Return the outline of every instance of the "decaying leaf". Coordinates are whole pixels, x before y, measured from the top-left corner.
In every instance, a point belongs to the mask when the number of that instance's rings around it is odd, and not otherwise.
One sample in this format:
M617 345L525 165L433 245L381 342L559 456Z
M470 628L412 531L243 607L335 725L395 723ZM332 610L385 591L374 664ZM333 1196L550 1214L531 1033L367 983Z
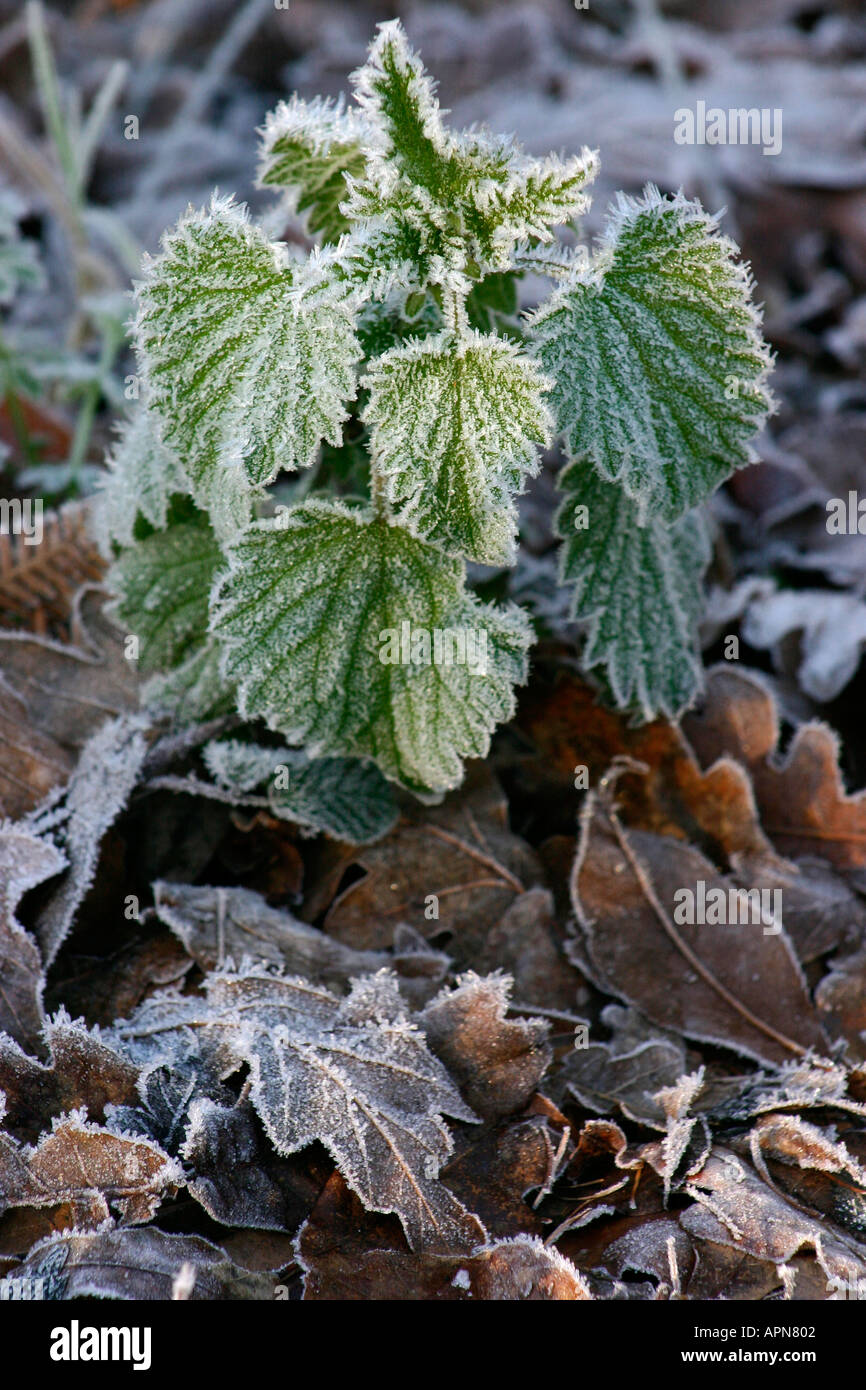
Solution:
M25 1054L10 1038L0 1036L0 1092L4 1093L6 1106L5 1127L18 1137L32 1142L49 1126L52 1116L84 1106L92 1119L103 1120L106 1104L133 1104L137 1098L136 1085L140 1069L101 1038L98 1032L72 1020L64 1010L43 1022L41 1038L48 1050L48 1062L43 1062Z
M26 826L0 823L0 1031L30 1051L36 1051L41 1045L41 1031L44 1018L42 1000L44 985L42 961L36 943L17 921L15 913L21 899L26 892L62 871L68 861L54 845L32 833Z
M18 1272L33 1279L46 1278L50 1297L59 1299L104 1298L140 1301L171 1300L178 1275L185 1266L191 1266L193 1277L189 1298L196 1300L222 1300L273 1299L274 1280L266 1275L254 1274L235 1265L221 1248L198 1236L170 1235L151 1227L100 1231L90 1234L73 1233L37 1243Z
M506 1014L512 982L508 976L494 975L483 978L472 972L458 978L455 990L444 990L417 1016L432 1049L458 1082L469 1105L486 1120L516 1112L536 1088L552 1056L547 1043L548 1025L541 1019L507 1021Z
M75 771L65 792L43 808L32 824L42 832L54 831L69 864L69 872L41 910L35 928L47 966L52 963L69 930L96 872L103 836L124 807L139 775L147 750L144 734L147 722L140 716L127 715L104 724L92 737L82 751Z
M271 908L259 894L240 888L216 888L160 882L153 885L156 914L175 932L187 951L205 971L224 964L228 958L239 963L245 956L330 985L345 985L348 979L386 967L391 961L384 952L357 951L293 917L290 912Z
M399 1215L412 1245L424 1249L465 1250L483 1238L483 1228L437 1180L438 1169L452 1151L453 1142L441 1114L468 1121L475 1119L439 1061L427 1050L423 1035L409 1020L394 976L384 972L353 981L349 995L341 1000L321 986L249 965L239 971L213 972L206 980L207 997L168 996L146 1002L120 1031L130 1048L155 1036L202 1029L204 1045L217 1049L223 1076L245 1063L250 1067L250 1096L272 1144L281 1154L292 1154L318 1139L323 1142L366 1207Z
M47 512L42 519L42 534L38 545L28 544L25 537L12 535L5 528L0 537L0 619L5 627L24 629L41 636L59 636L65 632L76 591L83 585L97 583L102 577L104 566L91 532L92 510L90 502L70 502L57 511Z
M699 883L721 891L729 903L729 886L703 856L683 843L644 832L626 832L606 802L592 795L583 811L581 839L572 877L572 893L581 933L580 948L574 959L606 991L627 999L655 1022L689 1036L731 1047L761 1061L780 1062L813 1049L826 1053L827 1044L792 949L780 923L751 922L674 925L675 894L683 890L697 894Z
M673 1084L684 1071L685 1049L671 1038L658 1035L624 1047L616 1040L610 1043L595 1043L571 1049L557 1069L553 1094L558 1095L566 1090L586 1108L600 1114L613 1114L618 1107L627 1118L654 1123L663 1122L664 1110L654 1095L665 1086Z
M164 1152L149 1140L116 1134L107 1129L87 1122L83 1111L75 1111L53 1123L51 1131L43 1135L35 1148L19 1146L11 1137L0 1135L0 1186L4 1209L20 1206L45 1207L63 1202L71 1204L75 1227L97 1227L109 1219L112 1208L125 1225L148 1221L154 1214L166 1190L183 1184L183 1170Z
M222 1106L204 1096L191 1102L182 1155L196 1176L188 1184L191 1194L214 1220L233 1227L293 1232L308 1214L318 1193L318 1186L293 1160L277 1157L266 1143L249 1105Z
M826 724L812 722L799 727L783 759L779 757L780 717L770 690L760 677L724 665L709 671L706 700L700 713L688 716L683 727L704 766L722 756L732 757L749 769L765 830L783 854L818 854L842 870L866 868L866 793L848 794L843 784L839 766L839 738Z
M684 1228L695 1238L733 1247L760 1260L768 1260L777 1266L786 1265L802 1248L812 1249L827 1280L826 1289L829 1296L834 1280L855 1281L866 1276L866 1250L841 1232L833 1233L825 1224L790 1205L731 1153L716 1149L701 1171L695 1175L689 1189L697 1202L680 1217Z
M478 767L467 777L467 786L439 807L415 813L380 842L356 852L348 850L334 857L331 897L349 865L356 865L365 871L332 901L323 924L326 931L358 949L383 949L390 945L394 922L404 921L426 936L446 932L453 934L448 948L460 965L474 966L474 953L483 949L486 934L518 895L542 879L541 867L529 847L507 828L507 801L490 774ZM331 902L317 897L305 901L304 916L314 916ZM323 880L322 896L328 891Z
M17 817L34 808L47 794L67 780L83 745L105 721L137 706L138 679L135 664L125 656L122 636L103 611L108 594L90 585L77 593L71 619L71 646L22 631L0 631L0 806L7 816Z
M412 1253L399 1244L399 1236L379 1222L371 1222L358 1206L336 1174L297 1237L297 1258L304 1272L305 1300L420 1300L450 1301L585 1300L592 1297L585 1280L569 1261L534 1236L526 1235L482 1245L463 1255Z
M699 762L680 728L662 719L641 727L630 725L624 717L604 707L591 687L570 671L558 671L553 689L538 685L521 703L518 720L539 754L533 773L544 779L537 793L573 794L578 767L586 767L589 784L596 784L618 756L627 756L646 767L646 773L624 772L618 783L618 796L627 825L691 840L723 860L734 862L740 856L759 856L772 861L772 845L762 830L748 772L733 757L716 754Z

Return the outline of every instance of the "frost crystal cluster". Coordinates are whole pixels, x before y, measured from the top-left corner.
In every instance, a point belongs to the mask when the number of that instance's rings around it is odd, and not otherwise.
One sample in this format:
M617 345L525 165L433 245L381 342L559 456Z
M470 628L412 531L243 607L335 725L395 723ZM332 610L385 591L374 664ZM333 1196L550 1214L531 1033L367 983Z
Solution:
M367 62L353 77L354 103L292 100L277 107L262 131L259 183L281 193L268 227L301 220L307 236L277 242L229 198L183 216L137 285L134 334L143 396L114 449L100 516L121 618L138 639L152 703L175 718L200 719L231 710L274 731L307 769L323 758L362 765L378 812L366 826L374 834L389 817L386 779L429 799L459 784L465 758L485 756L494 727L513 712L515 686L525 680L531 625L519 608L482 602L467 584L466 563L510 567L516 558L517 498L557 437L569 459L561 474L562 579L573 586L573 615L585 631L583 657L621 706L676 717L698 691L702 670L694 631L709 543L698 506L735 469L751 460L749 443L772 405L765 383L770 364L747 276L732 245L696 203L649 188L640 200L621 198L599 247L592 253L554 239L584 211L597 156L529 158L511 138L447 128L432 83L396 21L380 26ZM517 314L517 280L529 270L553 280L552 294L526 319ZM220 760L223 787L236 763L244 793L257 767L266 787L274 759ZM484 662L460 661L460 650L484 647Z

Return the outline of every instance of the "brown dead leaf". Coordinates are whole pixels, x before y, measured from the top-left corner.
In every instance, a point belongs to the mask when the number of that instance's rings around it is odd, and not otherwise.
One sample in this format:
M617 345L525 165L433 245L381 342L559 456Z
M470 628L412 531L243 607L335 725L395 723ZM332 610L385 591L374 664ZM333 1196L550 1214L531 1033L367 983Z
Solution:
M24 1054L10 1039L0 1037L0 1088L6 1099L5 1127L21 1139L32 1141L49 1126L52 1117L81 1106L85 1106L92 1119L103 1120L106 1104L136 1104L138 1099L136 1088L139 1069L97 1036L62 1012L44 1023L43 1036L49 1052L49 1061L44 1063Z
M433 1052L439 1057L459 1086L470 1108L486 1119L498 1118L520 1109L536 1089L552 1055L547 1043L548 1025L541 1019L506 1020L511 983L509 976L493 975L483 978L472 972L458 978L457 988L443 991L416 1017Z
M791 1205L732 1153L717 1148L688 1188L697 1203L681 1214L681 1224L694 1239L731 1247L758 1260L769 1261L777 1267L785 1265L804 1249L813 1250L829 1287L832 1280L858 1280L866 1275L866 1248L839 1232L834 1234L827 1224Z
M363 1211L338 1174L334 1174L298 1237L298 1257L304 1271L305 1301L355 1300L376 1301L507 1301L588 1300L591 1296L587 1283L572 1264L536 1237L524 1235L492 1242L462 1256L413 1254L397 1245L395 1232Z
M194 1281L188 1296L191 1300L273 1300L275 1282L271 1275L251 1273L232 1262L221 1248L197 1236L167 1234L150 1226L83 1234L76 1232L39 1243L18 1270L21 1275L46 1280L46 1297L65 1299L106 1298L137 1301L170 1300L181 1270L190 1266Z
M22 536L0 534L0 624L8 627L25 628L36 634L65 636L75 593L82 585L97 583L104 574L105 564L91 533L90 502L70 502L57 511L48 512L43 515L41 542L30 546Z
M357 951L294 918L287 910L271 908L259 894L243 888L199 887L187 884L158 882L153 885L155 912L175 933L191 957L204 971L223 965L229 957L237 963L246 957L284 968L288 973L343 986L351 977L373 972L391 964L391 958L383 952Z
M748 775L736 761L720 754L700 765L679 727L663 720L640 726L630 726L627 717L602 706L592 688L570 672L558 672L553 691L532 687L520 705L519 724L537 749L536 763L545 782L536 795L573 796L576 810L575 773L580 766L587 767L589 784L595 785L618 756L627 756L647 766L647 775L624 774L618 786L623 818L629 825L699 843L717 857L731 861L738 855L759 854L774 858L772 848L760 825Z
M508 972L514 979L514 998L520 1004L555 1010L568 1010L574 1008L578 982L564 954L565 934L557 922L553 895L546 889L537 886L515 898L498 921L488 931L484 944L475 955L474 967L480 974L500 969Z
M192 1101L182 1155L196 1175L189 1183L189 1191L213 1219L227 1226L275 1231L294 1232L310 1212L325 1179L310 1172L307 1159L278 1157L267 1143L248 1104L224 1107L205 1097Z
M672 914L677 890L695 890L699 881L728 893L729 885L697 851L676 840L644 832L626 832L608 803L592 794L583 812L580 844L573 871L572 894L581 934L575 959L601 989L626 999L658 1024L694 1038L732 1048L760 1060L779 1062L813 1048L825 1053L827 1044L785 931L770 935L759 924L674 926Z
M804 1205L859 1237L866 1226L866 1168L841 1140L832 1133L793 1115L768 1115L759 1120L748 1137L748 1151L755 1166L769 1184L800 1205Z
M719 665L708 672L705 702L700 712L685 716L683 727L704 767L722 757L730 757L749 770L764 829L781 852L788 855L818 854L843 871L866 867L866 791L848 795L839 770L840 743L837 734L824 723L814 722L800 725L784 757L779 757L780 717L770 689L757 674Z
M515 897L543 881L541 866L529 847L508 829L506 799L487 768L477 764L468 769L465 785L436 808L420 808L378 843L358 848L341 847L329 869L305 901L304 916L311 921L330 903L324 922L324 930L358 950L385 949L391 944L394 925L402 920L427 937L448 931L454 935L448 948L461 967L473 966L476 953L483 949L487 931L496 924ZM349 868L363 873L334 898L338 885Z
M833 960L829 973L819 982L815 992L815 1002L830 1032L845 1039L855 1056L862 1059L866 1056L866 950L861 950Z
M545 1235L544 1223L531 1205L531 1194L538 1193L556 1178L570 1131L565 1119L549 1105L549 1113L527 1114L495 1128L486 1127L478 1138L443 1170L443 1179L463 1204L477 1213L492 1237L519 1234Z
M0 813L15 818L34 808L53 788L63 784L73 768L81 747L106 719L138 706L138 680L134 664L124 657L122 635L104 613L107 593L90 585L78 593L71 620L72 645L20 631L0 630Z
M26 892L62 871L66 864L65 858L53 844L38 837L25 827L0 823L0 1030L28 1051L35 1052L43 1047L41 1032L44 1020L43 1003L44 978L42 962L37 944L16 919L15 913L21 899Z
M0 1134L0 1190L4 1209L25 1206L44 1207L63 1202L71 1203L76 1227L98 1226L109 1219L111 1206L126 1225L147 1221L153 1216L165 1191L184 1183L182 1170L159 1146L149 1140L120 1135L85 1121L84 1112L74 1112L54 1122L51 1131L43 1135L36 1148L22 1148L11 1137Z
M109 950L99 956L64 953L62 976L49 980L47 998L53 1006L63 1005L74 1016L83 1016L89 1024L110 1027L116 1019L129 1016L141 1001L155 989L179 982L193 967L194 963L174 936L167 930L157 930L150 924L146 935L137 933L118 950Z

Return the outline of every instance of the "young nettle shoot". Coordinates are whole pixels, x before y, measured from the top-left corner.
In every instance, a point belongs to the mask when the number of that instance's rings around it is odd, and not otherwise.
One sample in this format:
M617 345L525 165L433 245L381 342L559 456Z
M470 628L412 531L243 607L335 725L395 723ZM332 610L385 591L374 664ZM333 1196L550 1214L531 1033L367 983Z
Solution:
M138 639L151 703L183 720L232 710L277 732L312 785L320 759L326 789L358 764L373 811L346 833L378 834L390 816L384 778L428 799L460 784L465 759L486 755L492 731L514 711L514 688L526 679L531 626L522 610L481 602L466 584L466 562L512 566L518 538L516 499L557 436L569 460L561 473L562 580L574 586L573 617L585 628L584 664L597 668L618 706L675 717L694 699L702 679L695 627L709 546L699 506L751 453L749 443L772 406L766 383L770 365L747 272L711 217L680 195L620 199L597 250L568 248L553 235L585 212L597 155L530 159L510 137L447 128L431 81L396 20L380 26L366 64L353 75L354 103L290 100L268 117L262 133L259 183L280 193L285 211L303 219L313 250L273 239L240 207L224 196L180 219L137 286L133 333L142 382L141 404L114 449L101 515L121 617ZM553 293L525 320L517 314L517 279L528 270L550 277ZM225 781L239 759L210 752ZM315 798L307 794L302 821L316 826ZM305 469L315 490L286 477ZM269 756L248 761L268 775Z

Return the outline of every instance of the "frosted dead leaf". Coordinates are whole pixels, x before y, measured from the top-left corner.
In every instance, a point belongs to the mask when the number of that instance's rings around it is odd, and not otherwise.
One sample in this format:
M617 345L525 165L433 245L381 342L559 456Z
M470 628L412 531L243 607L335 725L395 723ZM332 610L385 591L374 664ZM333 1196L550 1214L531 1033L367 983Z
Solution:
M165 1191L184 1182L182 1170L167 1154L150 1141L117 1134L86 1121L83 1110L54 1121L51 1131L43 1135L36 1148L18 1146L10 1137L0 1135L0 1184L5 1209L21 1206L45 1207L67 1201L72 1207L76 1226L98 1226L109 1219L111 1207L126 1225L147 1221L153 1216Z
M442 1114L466 1121L475 1120L440 1062L428 1050L422 1033L410 1022L394 976L384 972L355 981L344 1000L300 977L285 977L248 963L238 971L213 972L205 981L207 997L165 996L146 1002L119 1032L134 1049L137 1041L160 1032L170 1047L169 1034L199 1031L224 1076L246 1062L250 1069L250 1097L276 1150L288 1155L320 1139L367 1208L398 1214L412 1246L428 1249L467 1249L483 1237L483 1228L437 1179L439 1169L454 1145Z

